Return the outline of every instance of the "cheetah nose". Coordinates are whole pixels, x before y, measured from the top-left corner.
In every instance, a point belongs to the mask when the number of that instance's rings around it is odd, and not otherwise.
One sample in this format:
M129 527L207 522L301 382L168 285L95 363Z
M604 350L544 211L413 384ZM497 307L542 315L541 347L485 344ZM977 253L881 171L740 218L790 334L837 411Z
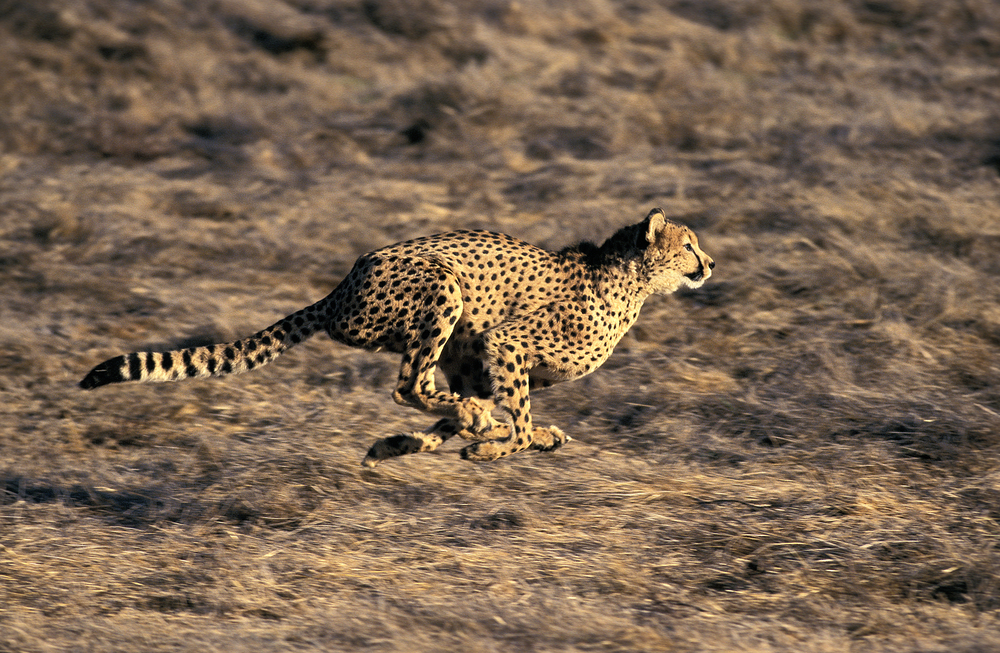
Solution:
M714 260L709 262L709 269L713 269L713 271L715 267L715 263Z

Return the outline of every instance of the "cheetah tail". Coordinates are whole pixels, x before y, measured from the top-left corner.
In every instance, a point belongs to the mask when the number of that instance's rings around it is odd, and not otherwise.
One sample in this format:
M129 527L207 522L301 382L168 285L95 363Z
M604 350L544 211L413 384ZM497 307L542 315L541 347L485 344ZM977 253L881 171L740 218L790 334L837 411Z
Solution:
M210 345L166 352L140 352L117 356L97 365L80 381L79 386L84 389L92 389L103 385L130 381L149 382L172 381L196 377L219 376L245 372L267 364L289 348L305 340L322 328L323 301L305 308L246 338L231 343Z

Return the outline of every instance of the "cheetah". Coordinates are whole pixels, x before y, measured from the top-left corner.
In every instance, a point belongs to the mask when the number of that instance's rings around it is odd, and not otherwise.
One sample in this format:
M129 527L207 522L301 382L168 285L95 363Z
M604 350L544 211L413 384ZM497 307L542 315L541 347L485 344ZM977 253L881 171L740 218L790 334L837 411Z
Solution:
M558 428L533 427L528 391L590 374L605 362L636 319L648 295L672 293L682 287L699 288L711 275L716 263L700 249L696 235L687 227L669 220L661 209L654 207L640 223L621 228L600 246L587 242L551 252L504 234L482 231L457 231L418 238L363 254L343 281L325 298L248 337L234 342L165 352L142 352L116 356L94 367L79 384L84 390L126 381L154 382L242 373L267 364L288 349L323 329L334 341L373 351L386 350L403 356L392 397L400 405L413 407L440 418L428 430L382 438L374 443L361 463L368 467L400 455L434 450L454 435L471 442L460 451L463 459L489 462L524 450L552 451L571 439ZM451 392L436 388L435 370L441 368ZM502 422L492 416L497 408L506 414Z

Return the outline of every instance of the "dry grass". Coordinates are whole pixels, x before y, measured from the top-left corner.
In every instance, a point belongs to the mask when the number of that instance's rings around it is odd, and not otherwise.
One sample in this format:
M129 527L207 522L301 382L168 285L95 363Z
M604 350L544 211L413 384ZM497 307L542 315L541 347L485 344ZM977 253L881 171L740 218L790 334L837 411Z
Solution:
M712 1L298 0L45 1L0 3L0 393L0 478L0 650L751 651L977 653L1000 649L1000 10L992 0ZM361 252L405 238L460 227L488 227L552 247L605 235L657 205L695 227L719 266L706 288L648 302L640 322L602 371L535 396L536 419L560 425L576 439L567 449L479 466L459 461L455 447L362 471L357 464L374 438L422 426L426 420L389 400L396 361L313 340L259 373L229 379L81 393L74 384L92 364L117 352L242 336L327 294Z

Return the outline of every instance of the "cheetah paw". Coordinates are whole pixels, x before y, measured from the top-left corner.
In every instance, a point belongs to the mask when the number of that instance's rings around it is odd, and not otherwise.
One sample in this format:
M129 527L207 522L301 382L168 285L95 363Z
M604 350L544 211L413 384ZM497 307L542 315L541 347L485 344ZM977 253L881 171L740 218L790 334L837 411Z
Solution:
M362 466L368 468L374 468L382 461L395 456L399 455L396 448L388 446L385 439L380 439L372 445L361 463Z
M480 441L466 446L460 452L463 459L481 462L488 462L522 450L507 440ZM554 451L573 439L557 427L552 426L546 429L536 429L533 434L533 441L526 449L542 451Z
M474 433L479 434L484 434L496 428L502 424L491 415L494 405L492 401L488 402L472 397L467 400L471 406L475 408L471 422L467 428Z
M573 439L556 426L551 426L546 429L536 429L533 434L533 442L529 449L540 451L553 451L561 447Z
M460 453L462 459L480 462L490 462L507 455L513 451L511 448L495 441L485 441L474 443L463 448Z
M444 440L440 437L433 434L414 432L410 434L401 434L377 440L371 447L361 463L363 467L373 468L380 462L386 459L414 453L433 450Z

